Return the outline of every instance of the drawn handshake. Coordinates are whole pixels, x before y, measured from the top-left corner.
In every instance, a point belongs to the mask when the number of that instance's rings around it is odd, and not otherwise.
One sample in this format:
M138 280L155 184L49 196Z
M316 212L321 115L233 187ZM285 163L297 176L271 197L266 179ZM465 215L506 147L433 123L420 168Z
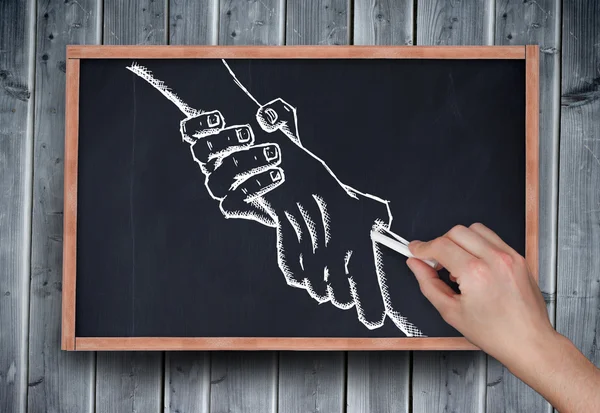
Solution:
M205 185L211 197L218 201L223 217L253 220L276 230L278 265L289 285L306 290L313 299L320 303L328 302L341 309L355 308L359 320L370 329L381 327L387 314L407 335L414 335L416 329L391 307L379 246L370 240L370 230L389 229L392 219L388 202L344 185L321 159L303 147L299 136L296 109L282 99L278 98L258 108L255 119L250 119L248 124L227 126L223 115L217 110L202 113L182 121L180 130L183 139L190 144L194 161L198 164L205 176ZM270 142L257 144L255 140L256 127L270 134Z

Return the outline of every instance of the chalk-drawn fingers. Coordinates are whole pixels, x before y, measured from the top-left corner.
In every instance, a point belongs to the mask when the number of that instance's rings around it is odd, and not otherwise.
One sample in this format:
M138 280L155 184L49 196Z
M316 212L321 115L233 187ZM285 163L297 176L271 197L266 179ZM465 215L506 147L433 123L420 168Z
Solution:
M285 277L287 284L293 287L305 289L304 279L305 267L304 268L303 253L300 241L303 236L296 218L289 211L284 211L283 216L280 215L277 227L277 245L278 263L281 270Z
M219 132L225 125L224 119L221 113L217 110L209 112L205 112L193 117L188 117L180 122L180 132L183 140L188 143L192 144L197 140L205 136Z
M327 271L326 286L331 303L338 308L345 310L351 308L354 304L354 300L351 294L348 276L345 270L345 266L343 260L337 260L330 265L326 267Z
M226 156L208 164L206 166L210 173L207 177L207 186L211 194L216 198L221 198L243 181L255 175L280 164L281 160L281 152L278 144L263 144L246 148L233 152Z
M277 227L278 218L275 212L271 206L262 196L273 189L281 185L285 180L285 174L281 168L273 167L250 177L235 187L231 189L221 201L220 206L221 211L226 218L237 218L253 220L268 226Z
M222 200L221 205L225 211L233 211L241 209L240 204L250 205L259 198L268 192L281 185L285 180L285 176L284 171L280 168L274 167L253 175L230 190ZM270 206L266 207L271 214L275 215ZM261 201L264 205L269 205L263 198Z
M256 117L258 123L263 130L270 133L279 130L285 134L289 138L299 144L300 142L298 131L296 109L292 106L280 98L278 98L260 107L257 112Z
M351 294L354 300L357 313L359 319L368 329L376 329L383 325L385 318L385 308L381 290L378 279L373 272L373 253L372 248L361 248L360 250L354 251L346 261L348 267L350 288Z
M325 256L325 239L323 231L321 215L317 204L312 197L306 197L302 202L298 202L288 211L296 217L296 221L303 234L302 238L299 242L299 246L302 256L303 267L305 271L303 282L305 288L313 299L321 303L325 302L329 300L326 279L328 276L323 260Z
M250 125L236 125L221 130L218 133L207 135L199 139L194 143L192 148L194 160L201 165L208 163L211 160L235 151L251 146L254 142L254 135Z

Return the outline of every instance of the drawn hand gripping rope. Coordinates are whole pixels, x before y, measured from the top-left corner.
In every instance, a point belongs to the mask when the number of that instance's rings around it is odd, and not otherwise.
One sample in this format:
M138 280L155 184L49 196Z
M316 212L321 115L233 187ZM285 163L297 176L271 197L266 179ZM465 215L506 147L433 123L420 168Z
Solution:
M422 336L421 331L393 308L389 293L379 244L370 240L370 230L383 231L391 229L392 217L389 202L370 194L361 192L342 183L325 162L304 147L299 136L296 109L279 97L262 106L236 76L225 60L221 60L233 81L258 107L255 120L262 130L270 134L280 131L287 139L257 145L251 124L227 126L220 110L206 111L192 108L145 67L134 62L126 68L146 81L180 109L186 118L180 122L180 132L183 140L190 145L193 158L205 175L205 185L211 197L218 201L220 209L225 218L249 219L276 229L277 241L277 263L288 285L306 290L311 297L319 303L331 302L336 307L345 310L355 307L358 318L368 329L381 328L387 315L406 336ZM288 181L292 186L295 178L287 175L282 165L282 151L288 159L294 159L332 183L332 193L316 193L296 194L287 202L271 199L270 193ZM340 217L330 213L334 210L355 211L353 222L346 222ZM371 271L365 270L363 262L371 262ZM381 297L381 301L372 299L375 294Z

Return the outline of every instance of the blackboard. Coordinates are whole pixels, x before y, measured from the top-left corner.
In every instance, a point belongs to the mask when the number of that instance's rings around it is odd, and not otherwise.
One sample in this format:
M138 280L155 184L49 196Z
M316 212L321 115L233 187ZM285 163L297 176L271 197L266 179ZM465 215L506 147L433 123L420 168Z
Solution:
M76 77L76 127L67 128L67 153L71 129L76 131L75 165L65 174L77 179L64 185L76 217L65 225L66 249L66 284L74 277L72 311L73 350L95 341L108 348L148 348L147 339L157 348L301 348L309 341L316 348L353 348L353 339L362 348L378 348L383 343L416 348L436 337L439 348L464 347L465 342L422 295L402 256L370 240L370 230L390 230L408 239L432 239L458 224L484 223L524 255L537 210L528 214L529 195L537 182L531 181L531 138L527 127L528 94L528 64L521 46L522 58L504 58L500 50L489 58L461 58L460 48L452 58L397 58L399 48L385 49L389 56L354 57L350 47L347 54L330 58L308 53L297 59L284 51L266 58L221 47L221 57L193 47L194 56L168 58L173 49L155 48L149 56L142 48L117 49L106 58L106 48L94 48L99 56L70 56L70 76ZM174 337L186 346L174 344Z

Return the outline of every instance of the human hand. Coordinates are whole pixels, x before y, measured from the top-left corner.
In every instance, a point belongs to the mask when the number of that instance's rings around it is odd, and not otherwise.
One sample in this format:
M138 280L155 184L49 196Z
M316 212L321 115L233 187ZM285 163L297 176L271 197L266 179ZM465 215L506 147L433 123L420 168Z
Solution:
M439 278L436 271L418 259L408 259L407 263L417 278L422 292L433 304L447 322L459 331L471 342L509 367L518 365L524 357L532 356L527 352L539 350L541 343L554 337L555 333L549 320L543 297L524 259L493 232L482 224L474 224L469 227L456 226L443 236L428 242L413 241L408 246L416 258L435 259L450 272L450 278L458 284L461 293L457 294Z
M391 217L387 202L374 196L360 192L342 183L322 160L302 146L298 134L296 109L281 99L276 99L257 109L256 122L268 135L270 143L255 144L255 132L250 124L225 127L224 116L218 111L206 112L181 121L181 133L184 141L191 143L193 157L205 175L205 184L210 195L219 202L221 211L226 218L250 219L276 229L278 264L288 284L306 290L312 298L321 303L329 301L338 308L345 309L355 307L360 321L370 329L380 327L385 320L385 305L380 283L383 276L378 247L371 242L370 233L371 229L389 228Z

